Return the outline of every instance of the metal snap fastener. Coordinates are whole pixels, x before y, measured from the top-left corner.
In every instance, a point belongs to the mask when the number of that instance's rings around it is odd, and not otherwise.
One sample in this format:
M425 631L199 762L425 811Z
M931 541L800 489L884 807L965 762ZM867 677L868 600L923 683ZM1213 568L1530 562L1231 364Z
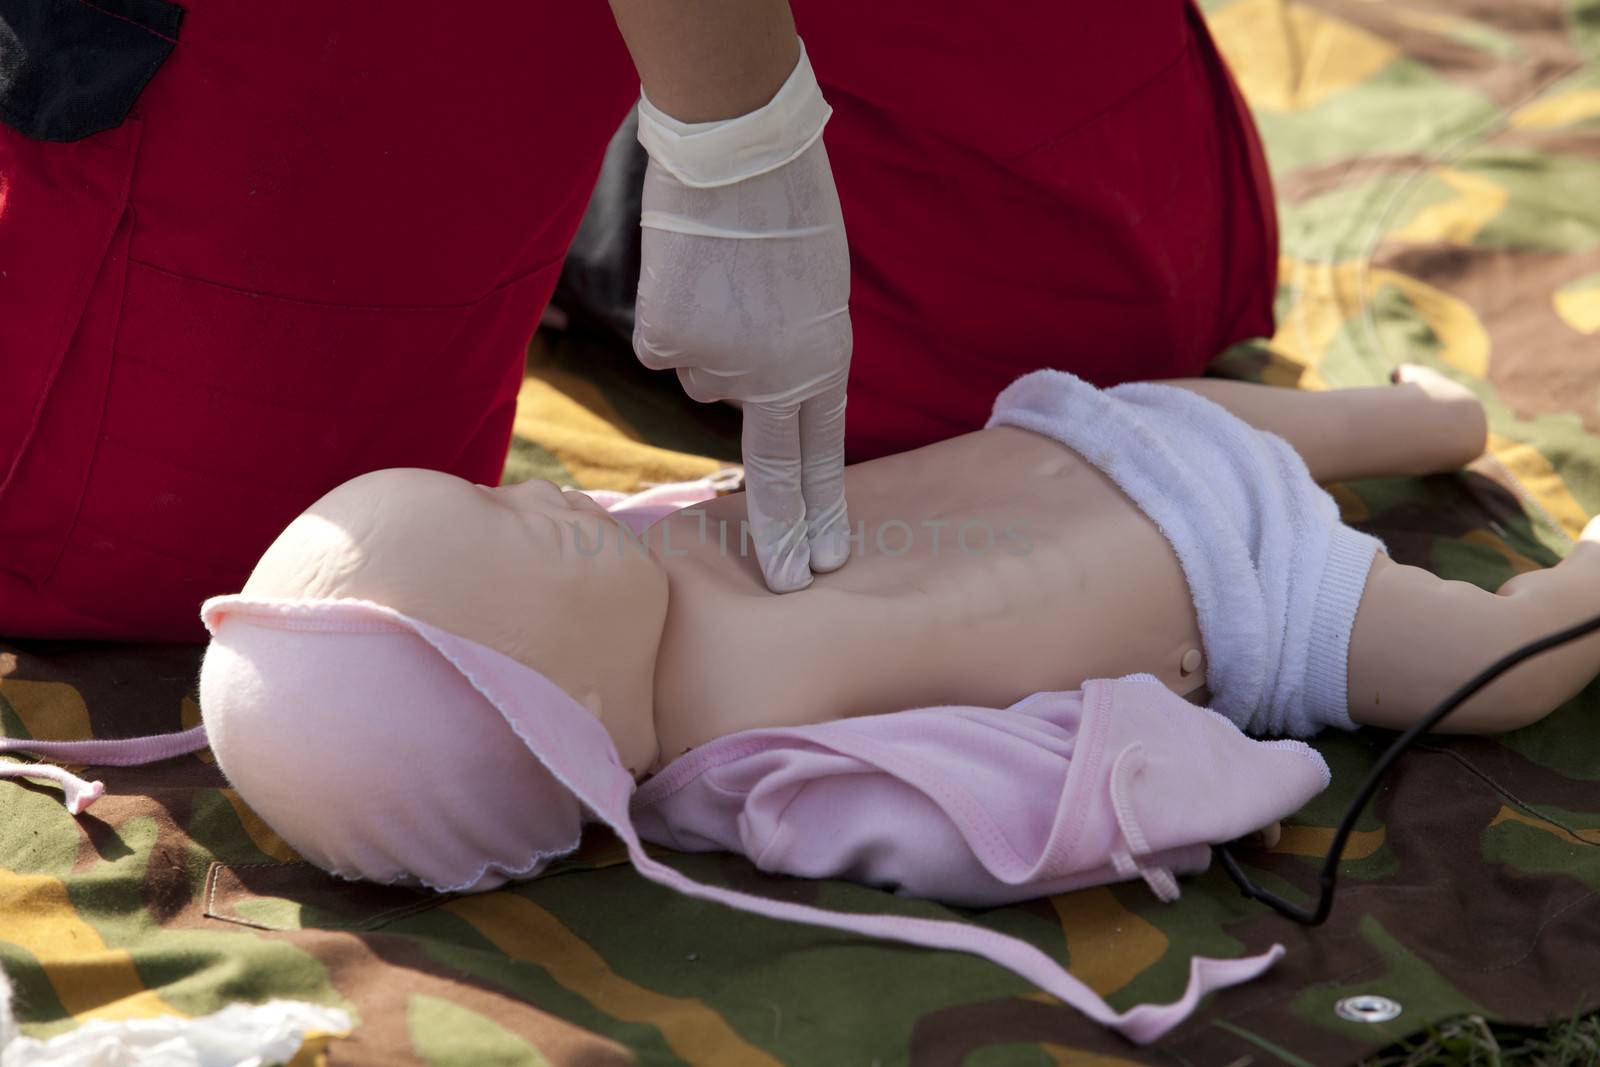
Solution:
M1335 1011L1341 1018L1351 1021L1371 1024L1385 1022L1395 1019L1402 1013L1402 1005L1393 999L1379 995L1367 994L1340 999L1335 1006Z

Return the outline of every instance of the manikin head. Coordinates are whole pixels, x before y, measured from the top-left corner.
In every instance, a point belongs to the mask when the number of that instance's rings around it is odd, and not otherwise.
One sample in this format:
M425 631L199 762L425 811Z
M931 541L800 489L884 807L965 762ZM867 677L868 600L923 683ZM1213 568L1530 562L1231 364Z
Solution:
M330 491L294 520L266 551L241 592L246 596L274 598L355 598L374 601L499 652L540 672L595 715L606 728L626 769L637 776L652 766L657 754L653 715L653 681L667 605L666 572L631 533L586 495L539 480L490 489L437 471L403 468L366 473Z

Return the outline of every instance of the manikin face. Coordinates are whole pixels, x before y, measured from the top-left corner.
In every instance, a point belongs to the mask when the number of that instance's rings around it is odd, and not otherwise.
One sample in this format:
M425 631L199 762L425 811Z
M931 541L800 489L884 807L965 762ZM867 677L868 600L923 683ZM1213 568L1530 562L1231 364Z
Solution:
M595 714L607 728L627 768L641 774L656 757L652 699L655 661L666 611L668 579L657 561L615 520L586 496L540 480L491 489L436 471L404 468L369 473L337 487L293 521L265 553L242 591L248 595L279 597L355 597L372 600L506 654L544 674Z

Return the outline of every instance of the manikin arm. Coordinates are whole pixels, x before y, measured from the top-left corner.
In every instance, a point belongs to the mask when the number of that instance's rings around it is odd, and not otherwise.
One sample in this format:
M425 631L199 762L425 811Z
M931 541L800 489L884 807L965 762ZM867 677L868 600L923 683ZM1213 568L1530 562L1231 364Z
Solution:
M1315 480L1322 483L1383 476L1415 476L1456 471L1483 453L1488 430L1482 406L1468 389L1426 368L1407 365L1396 372L1396 385L1308 392L1220 379L1185 379L1166 382L1208 398L1252 426L1282 436L1302 456Z

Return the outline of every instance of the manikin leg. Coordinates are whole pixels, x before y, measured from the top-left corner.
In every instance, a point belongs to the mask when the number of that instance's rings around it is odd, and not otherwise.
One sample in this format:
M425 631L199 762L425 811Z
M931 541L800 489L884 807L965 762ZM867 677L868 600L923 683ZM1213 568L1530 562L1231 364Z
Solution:
M1518 575L1491 593L1465 582L1443 580L1425 570L1378 557L1373 564L1351 638L1348 673L1350 710L1357 722L1393 729L1408 728L1468 679L1513 649L1600 613L1600 521L1591 521L1573 552L1555 568ZM1250 424L1281 435L1301 454L1317 481L1455 471L1482 452L1486 430L1483 411L1467 389L1426 368L1406 366L1396 372L1397 387L1292 393L1236 382L1200 380L1170 383L1204 394ZM1600 669L1600 634L1543 654L1503 675L1447 718L1439 732L1488 733L1514 729L1542 718L1582 689Z
M1395 729L1407 728L1468 679L1515 648L1600 614L1600 520L1590 522L1574 550L1554 568L1517 575L1492 594L1466 582L1441 580L1423 569L1396 564L1380 556L1374 563L1354 625L1349 656L1350 713L1357 722ZM1507 672L1452 713L1438 728L1442 733L1491 733L1514 729L1540 719L1579 692L1600 670L1600 635L1593 635L1540 655Z

